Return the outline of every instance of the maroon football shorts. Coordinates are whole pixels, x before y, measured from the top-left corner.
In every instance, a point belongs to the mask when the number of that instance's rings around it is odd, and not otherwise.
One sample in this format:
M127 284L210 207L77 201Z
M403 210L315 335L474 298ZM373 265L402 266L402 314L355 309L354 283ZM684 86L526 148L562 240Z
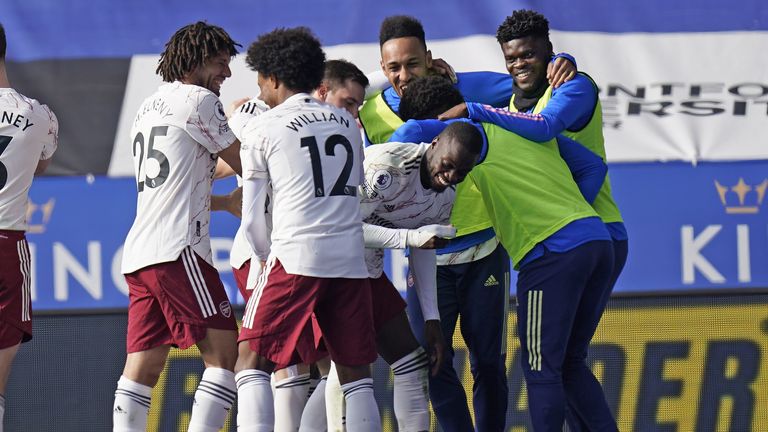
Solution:
M31 300L31 292L30 287L31 279L30 262L31 258L28 245L23 231L0 230L0 349L10 347L32 339Z
M125 275L129 288L129 298L127 344L127 353L143 351L162 345L173 345L185 350L206 337L207 329L238 330L231 305L217 271L188 246L177 260L148 266L129 274Z
M381 329L383 325L406 309L406 303L398 291L391 282L383 272L379 278L370 278L374 326L377 332Z
M294 351L298 352L301 362L310 363L319 359L317 347L319 333L306 331L314 313L327 351L336 363L346 366L360 366L372 363L377 356L372 314L370 286L368 279L324 278L288 274L277 258L271 258L264 271L266 276L261 279L246 307L239 341L249 341L251 350L279 365L289 365L295 360Z

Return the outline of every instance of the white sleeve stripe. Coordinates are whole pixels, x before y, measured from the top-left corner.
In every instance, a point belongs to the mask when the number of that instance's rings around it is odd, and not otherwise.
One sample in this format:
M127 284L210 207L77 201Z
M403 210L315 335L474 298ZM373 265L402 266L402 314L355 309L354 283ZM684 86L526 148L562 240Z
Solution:
M189 280L196 298L203 314L203 318L207 318L216 314L216 310L198 266L197 262L192 254L191 248L187 247L182 251L182 260Z
M268 261L265 267L260 275L255 289L247 304L243 319L243 327L252 329L253 323L258 305L264 289L268 281L268 277L272 270L276 261L276 257L272 256ZM251 259L257 259L255 256Z
M17 242L17 250L20 262L20 271L23 277L22 290L22 302L21 309L22 322L31 321L30 310L30 299L31 295L30 288L30 284L31 280L30 275L30 258L26 240L21 240Z

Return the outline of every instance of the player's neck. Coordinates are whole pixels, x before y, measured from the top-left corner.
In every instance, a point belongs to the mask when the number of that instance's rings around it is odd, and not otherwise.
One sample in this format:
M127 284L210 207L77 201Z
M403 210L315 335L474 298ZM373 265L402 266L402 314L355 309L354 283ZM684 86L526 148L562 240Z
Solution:
M291 89L282 85L277 88L277 105L281 104L291 97L301 92Z
M4 61L0 61L0 88L9 88L11 87L8 79Z

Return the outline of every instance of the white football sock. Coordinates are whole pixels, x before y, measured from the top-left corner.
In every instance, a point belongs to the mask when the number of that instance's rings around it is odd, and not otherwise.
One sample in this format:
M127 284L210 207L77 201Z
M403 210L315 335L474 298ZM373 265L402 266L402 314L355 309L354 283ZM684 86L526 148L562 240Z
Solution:
M328 432L345 432L345 400L341 388L336 369L335 363L332 362L325 388L325 401L327 421L327 428Z
M429 362L426 353L423 348L419 348L391 364L394 376L394 410L398 425L398 431L407 432L430 431L430 417L428 405L428 366Z
M374 395L372 378L365 378L356 381L340 385L344 394L346 405L346 427L349 432L378 432L382 431L380 416Z
M152 388L133 381L121 375L115 394L115 399L113 407L113 432L145 432L150 405Z
M237 432L272 432L274 427L274 404L272 390L270 384L270 374L256 369L248 369L235 374L237 389L238 401Z
M323 376L317 384L315 391L311 394L302 414L299 432L325 432L327 429L327 420L325 402L325 392L327 376Z
M285 378L275 382L274 393L275 415L275 421L274 432L294 432L298 430L301 420L302 413L307 400L309 381L309 373L297 375Z
M225 369L208 367L204 372L195 394L188 432L218 432L223 426L237 393L235 383L234 372Z

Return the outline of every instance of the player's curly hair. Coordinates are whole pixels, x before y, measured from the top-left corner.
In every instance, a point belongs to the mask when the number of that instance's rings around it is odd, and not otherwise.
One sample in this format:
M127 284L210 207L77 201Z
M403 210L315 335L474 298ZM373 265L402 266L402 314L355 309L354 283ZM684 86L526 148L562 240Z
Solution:
M197 22L183 27L177 31L166 44L155 72L162 77L165 82L171 82L183 79L188 73L203 65L210 59L225 51L231 56L235 56L238 52L236 47L242 46L235 42L222 28L202 21Z
M549 39L549 24L547 19L539 13L531 10L516 10L509 16L504 21L498 28L496 36L498 43L503 44L511 40L531 36Z
M0 61L4 61L6 54L7 44L6 40L5 31L3 26L0 22Z
M386 42L392 39L407 37L416 37L421 43L426 50L425 33L422 24L414 17L403 15L397 15L385 18L381 25L379 38L380 42L380 48Z
M295 28L279 28L262 35L248 47L246 62L249 67L265 77L273 76L291 90L308 93L318 87L323 79L325 64L325 54L322 49L319 41L307 27L297 27Z
M361 70L352 63L343 59L334 59L325 62L324 74L323 81L329 89L335 89L343 85L348 79L359 84L365 89L369 84L369 80Z
M403 120L414 119L426 119L435 118L442 113L456 105L464 102L462 95L447 78L439 75L431 75L424 77L418 78L410 82L403 93L400 103L399 111L399 115Z

